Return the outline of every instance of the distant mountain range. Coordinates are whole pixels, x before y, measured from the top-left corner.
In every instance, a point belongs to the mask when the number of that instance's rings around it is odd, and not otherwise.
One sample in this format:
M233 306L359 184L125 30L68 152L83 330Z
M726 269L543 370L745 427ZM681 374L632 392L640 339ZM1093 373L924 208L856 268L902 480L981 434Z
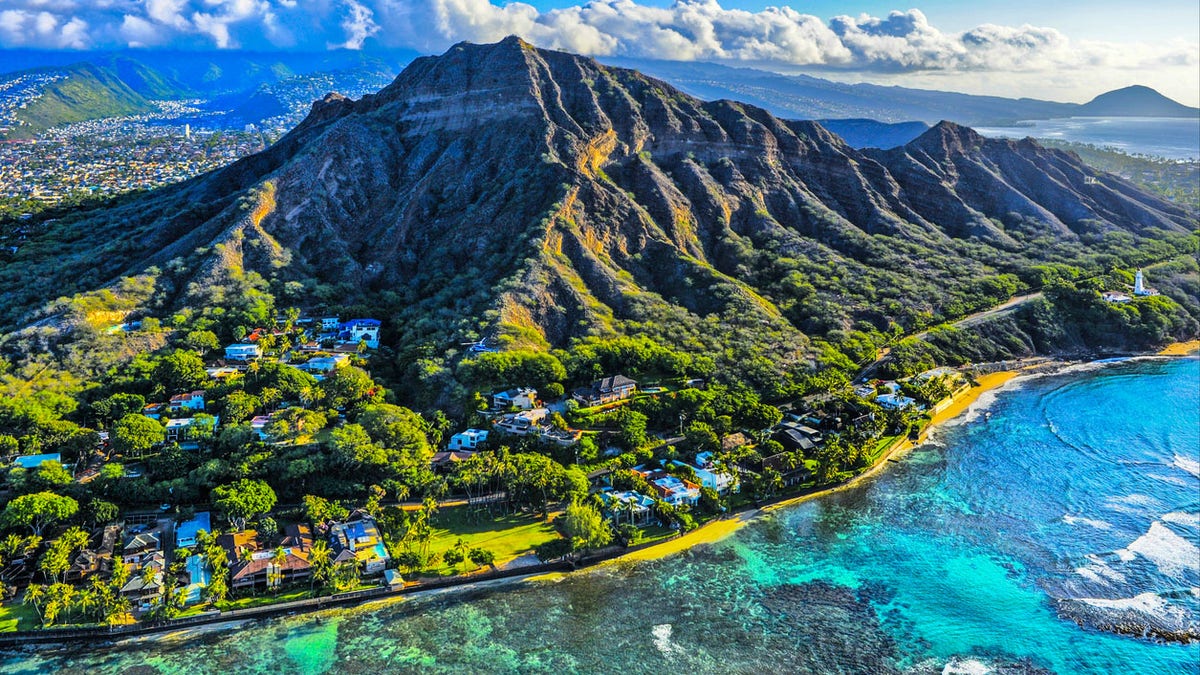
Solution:
M73 53L5 50L0 74L29 68L58 70L70 76L48 88L46 96L18 114L25 124L13 134L30 136L56 124L150 111L152 99L202 98L211 100L212 109L234 110L230 124L252 123L288 110L287 98L316 98L328 92L314 90L323 83L304 80L316 73L365 73L388 79L418 54L410 51L372 52L338 50L320 53L172 52ZM606 59L611 64L635 69L669 82L685 92L706 100L727 99L753 103L784 119L845 120L827 125L856 146L894 147L914 138L926 127L943 119L970 126L1010 124L1017 121L1077 116L1123 116L1196 117L1200 110L1184 106L1147 87L1133 86L1100 95L1087 104L1018 99L868 84L845 84L805 75L788 76L766 71L707 63L617 59ZM927 126L877 127L870 120L887 123L922 122Z
M687 93L701 98L739 100L760 106L778 116L789 119L867 119L890 123L916 121L933 124L944 119L971 126L1006 125L1017 121L1082 116L1200 117L1200 109L1184 106L1147 87L1135 86L1103 94L1087 104L1062 103L1025 98L1017 99L869 84L845 84L805 75L786 75L748 68L739 68L707 63L659 61L635 59L604 59L605 63L632 68L669 82Z
M73 214L50 224L2 269L0 290L15 312L72 292L100 290L125 275L150 274L159 314L237 296L253 271L281 294L335 294L341 304L364 303L386 317L397 345L452 344L467 332L499 332L538 349L588 335L643 334L716 358L751 382L810 362L817 347L809 339L864 324L884 328L975 306L998 284L994 276L1049 262L1076 261L1107 242L1143 242L1190 232L1195 214L1082 164L1076 156L1025 142L984 138L964 127L943 121L896 150L857 151L815 122L782 120L751 104L696 99L653 77L510 39L491 45L458 44L442 56L417 58L385 89L356 101L332 94L313 104L307 119L269 149L209 174L100 209Z

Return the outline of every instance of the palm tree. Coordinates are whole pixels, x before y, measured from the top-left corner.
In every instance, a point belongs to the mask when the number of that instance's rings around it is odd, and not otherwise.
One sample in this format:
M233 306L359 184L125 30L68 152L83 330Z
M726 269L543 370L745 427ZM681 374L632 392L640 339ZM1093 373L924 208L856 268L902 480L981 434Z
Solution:
M37 584L32 584L28 586L24 596L23 604L33 606L39 617L39 619L44 621L43 608L44 601L46 600L46 591L45 586Z
M332 551L326 541L322 540L318 540L313 543L308 552L308 560L312 568L312 573L310 577L310 590L313 586L314 582L320 579L323 586L328 584L330 580L331 565L332 559Z
M277 594L283 579L284 567L286 564L288 555L282 547L277 547L274 551L271 560L272 565L275 571L274 573L275 583L273 584ZM271 574L269 571L268 576L268 582L270 585Z

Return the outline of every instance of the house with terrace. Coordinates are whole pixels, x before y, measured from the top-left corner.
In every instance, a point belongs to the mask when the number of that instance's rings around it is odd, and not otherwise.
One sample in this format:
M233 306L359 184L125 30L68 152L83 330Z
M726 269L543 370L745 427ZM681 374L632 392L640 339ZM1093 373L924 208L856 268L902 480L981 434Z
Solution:
M363 573L368 575L381 574L384 570L390 557L387 551L374 519L362 509L356 509L342 522L335 522L329 525L331 547L333 548L335 564L357 559L362 565Z
M529 387L516 388L493 394L492 399L492 406L494 410L503 411L514 409L523 410L529 410L537 407L537 390Z
M377 349L379 345L379 333L381 325L380 320L365 318L347 320L339 325L336 339L339 343L356 345L363 342L369 349Z
M201 411L205 410L205 392L199 390L188 393L172 396L169 400L169 407L175 409L197 411Z
M156 603L162 597L165 587L164 581L166 565L164 554L160 551L156 551L135 565L131 566L129 579L119 592L121 596L129 600L135 609L144 610L148 609Z
M137 533L126 539L122 548L121 559L124 564L139 566L146 559L162 550L160 532L153 531Z
M276 547L267 547L255 532L238 533L246 536L224 535L223 547L228 542L227 553L234 550L238 557L230 556L230 588L241 589L258 587L273 588L281 585L306 581L311 577L312 569L309 557L313 541L311 533L307 525L292 525L286 528L284 537Z
M579 389L574 392L573 397L584 407L593 407L626 399L632 396L637 390L637 382L622 375L616 375L603 378L592 383L590 387Z

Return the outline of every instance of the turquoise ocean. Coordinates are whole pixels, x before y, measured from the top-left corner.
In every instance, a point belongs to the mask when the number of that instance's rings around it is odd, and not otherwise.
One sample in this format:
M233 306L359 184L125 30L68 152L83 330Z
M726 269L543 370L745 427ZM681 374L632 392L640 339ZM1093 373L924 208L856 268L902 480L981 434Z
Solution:
M988 395L955 422L936 430L930 441L854 487L761 517L728 539L655 562L619 564L548 581L444 594L105 647L4 655L0 670L7 673L377 673L381 672L646 673L893 673L1200 673L1200 641L1185 645L1153 636L1200 635L1200 359L1145 359L1091 366L1056 375L1026 378Z

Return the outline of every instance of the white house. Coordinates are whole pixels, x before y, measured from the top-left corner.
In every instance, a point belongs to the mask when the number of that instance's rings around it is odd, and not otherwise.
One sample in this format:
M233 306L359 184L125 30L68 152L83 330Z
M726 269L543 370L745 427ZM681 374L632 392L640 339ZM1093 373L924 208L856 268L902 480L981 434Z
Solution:
M364 341L368 347L374 349L379 347L379 334L381 321L373 319L353 319L339 325L338 342L357 344Z
M493 395L493 407L498 410L507 410L514 407L521 410L528 410L536 408L537 390L529 387L516 388L501 392Z
M881 395L876 397L875 400L880 406L886 409L904 409L916 405L916 400L912 398L895 393Z
M216 417L199 419L194 417L187 418L167 419L165 433L165 439L168 443L194 439L201 436L208 436L215 432L218 422Z
M549 410L545 408L536 408L531 410L523 411L519 413L503 416L495 423L498 427L507 432L519 435L525 435L535 430L539 422L548 415Z
M712 489L721 494L727 492L734 483L734 477L727 473L715 471L698 466L692 466L697 478L702 486ZM674 464L682 466L684 463L675 461Z
M227 360L236 361L251 361L262 357L262 351L259 345L252 343L236 343L230 345L225 348L225 356Z
M476 450L479 444L486 442L489 433L487 430L469 429L451 437L448 447L449 451L464 450Z
M675 476L668 475L650 481L655 490L659 493L661 500L675 506L686 504L694 505L700 500L700 493L699 489Z
M339 317L334 316L330 317L324 317L320 319L320 323L322 331L329 332L336 331L339 327L341 323Z
M316 357L296 366L299 369L310 373L323 375L329 373L348 362L349 358L348 354L335 354L335 355L323 357Z

